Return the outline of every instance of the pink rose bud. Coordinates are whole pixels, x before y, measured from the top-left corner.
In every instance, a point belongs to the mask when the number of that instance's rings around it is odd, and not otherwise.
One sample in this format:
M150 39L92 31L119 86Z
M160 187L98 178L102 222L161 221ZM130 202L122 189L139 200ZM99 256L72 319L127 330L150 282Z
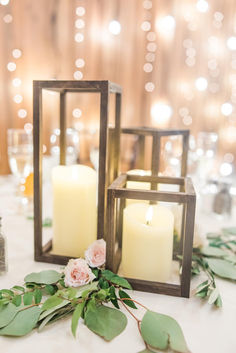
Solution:
M90 267L94 268L95 267L99 267L101 266L105 263L106 259L106 243L103 239L99 239L92 243L89 247L85 252L85 258Z
M87 284L92 281L96 277L92 272L87 263L84 259L80 258L76 259L70 259L68 263L64 270L65 276L65 285L69 287L78 287Z

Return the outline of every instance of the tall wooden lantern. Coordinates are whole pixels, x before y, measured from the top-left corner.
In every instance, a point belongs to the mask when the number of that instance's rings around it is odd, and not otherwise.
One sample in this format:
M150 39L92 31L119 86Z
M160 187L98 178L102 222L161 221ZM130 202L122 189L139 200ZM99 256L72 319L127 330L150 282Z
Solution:
M42 231L42 125L44 124L42 110L42 91L45 90L56 92L60 95L60 141L59 145L60 149L60 165L65 165L66 135L66 121L65 110L66 98L68 93L96 93L100 94L100 120L99 143L99 159L98 182L97 209L97 229L96 234L97 238L102 238L105 233L106 205L106 192L107 188L118 174L120 136L120 121L121 99L122 90L120 86L114 83L107 81L33 81L33 112L34 134L34 245L35 251L34 255L36 261L48 262L60 264L65 264L71 258L70 254L60 255L52 251L53 244L51 239L43 246ZM115 94L115 121L113 127L114 131L113 140L115 150L115 154L111 164L109 161L108 135L109 115L109 98L110 94ZM59 171L59 180L63 173ZM64 237L68 236L65 231ZM83 254L78 254L79 257Z
M108 187L108 202L107 223L108 227L107 246L107 257L106 264L107 268L126 277L134 289L177 296L189 297L191 273L192 248L194 229L195 208L196 198L191 179L187 177L176 178L172 177L148 176L122 174ZM181 206L179 242L178 253L174 253L174 210ZM141 183L150 185L148 189L140 187ZM127 183L133 183L133 188L127 187Z

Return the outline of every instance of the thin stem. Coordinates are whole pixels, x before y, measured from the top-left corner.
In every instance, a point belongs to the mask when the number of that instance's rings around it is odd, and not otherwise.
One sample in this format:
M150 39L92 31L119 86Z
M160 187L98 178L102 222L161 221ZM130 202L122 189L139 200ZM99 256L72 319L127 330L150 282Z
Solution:
M137 322L141 322L130 310L123 301L122 299L116 298L120 301L121 301L122 304L125 308L130 314Z
M41 305L43 303L40 303L36 304L32 304L28 306L23 308L20 310L18 311L23 311L32 307Z
M133 302L137 304L138 305L139 305L144 308L144 309L149 310L147 307L142 304L131 298L119 298L120 301L124 301L128 300Z
M141 329L140 324L141 326L141 320L140 320L131 312L127 306L123 301L123 300L127 300L125 298L119 299L118 297L118 300L120 300L122 304L129 313L137 322L139 332L142 338L143 338L142 336ZM147 343L143 340L146 347L148 350L148 346ZM133 300L129 298L127 298L130 300ZM139 303L135 301L138 305Z

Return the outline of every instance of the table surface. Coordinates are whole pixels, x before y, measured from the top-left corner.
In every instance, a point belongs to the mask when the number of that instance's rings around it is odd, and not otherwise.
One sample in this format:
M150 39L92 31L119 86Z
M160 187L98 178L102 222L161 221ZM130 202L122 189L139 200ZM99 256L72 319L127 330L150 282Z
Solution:
M154 311L172 316L178 321L182 328L191 353L236 353L236 285L228 281L217 279L217 283L222 297L223 305L222 309L217 309L202 301L194 296L194 290L200 279L192 280L191 298L187 299L136 291L132 292L132 297ZM73 338L70 327L70 318L63 319L47 327L40 333L34 331L25 337L19 338L0 337L1 352L10 353L40 352L51 353L64 353L65 349L71 353L111 353L136 353L144 349L144 344L138 332L136 323L127 312L128 322L126 330L112 341L108 343L88 330L86 326L80 322L77 333L77 339ZM13 185L11 177L0 177L0 213L3 217L3 227L8 243L9 270L7 274L0 277L0 288L9 288L16 284L22 284L24 276L29 273L49 269L59 270L61 266L34 262L33 257L33 223L24 216L13 215L10 211L15 202ZM223 224L209 217L200 216L200 229L204 227L205 232L218 230ZM137 314L142 317L144 311L140 310Z

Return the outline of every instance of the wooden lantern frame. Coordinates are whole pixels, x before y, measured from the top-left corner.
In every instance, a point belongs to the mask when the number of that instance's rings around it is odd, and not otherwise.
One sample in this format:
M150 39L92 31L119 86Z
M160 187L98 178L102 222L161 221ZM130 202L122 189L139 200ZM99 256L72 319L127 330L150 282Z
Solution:
M151 167L152 175L157 176L159 172L160 168L161 138L167 136L183 136L182 145L181 168L181 177L185 177L187 173L187 164L189 145L189 137L190 131L186 129L181 130L173 129L160 129L149 127L138 127L134 128L128 127L121 129L121 134L125 134L136 135L138 138L138 159L137 164L139 169L144 169L145 153L145 139L148 135L152 137L152 150ZM114 129L109 129L110 134L112 134Z
M105 235L106 203L106 189L118 174L119 166L120 134L120 123L121 105L122 89L118 84L107 81L60 81L53 80L49 81L33 81L33 115L34 157L34 257L35 261L46 262L60 264L66 264L70 257L53 254L50 253L52 246L52 239L43 247L42 240L42 126L43 122L42 111L42 90L48 90L60 93L60 164L64 166L66 155L66 118L65 113L66 95L68 92L83 93L100 93L100 125L99 148L99 167L98 198L97 237L101 238ZM115 119L113 139L115 154L111 164L109 156L108 136L109 94L115 93Z
M179 203L183 204L182 224L179 254L182 258L180 281L180 285L176 284L149 281L132 278L127 278L134 289L138 290L170 295L176 296L189 297L191 274L192 250L193 243L195 214L196 196L191 179L187 177L183 178L151 176L130 175L123 173L108 187L107 232L108 230L107 243L107 251L106 264L107 268L116 273L117 273L121 262L122 248L123 211L126 199L147 200L151 203L155 203L159 201L168 202ZM180 192L148 190L127 189L126 186L127 181L148 182L152 185L157 185L158 183L179 185ZM119 206L117 206L116 199L119 199Z

